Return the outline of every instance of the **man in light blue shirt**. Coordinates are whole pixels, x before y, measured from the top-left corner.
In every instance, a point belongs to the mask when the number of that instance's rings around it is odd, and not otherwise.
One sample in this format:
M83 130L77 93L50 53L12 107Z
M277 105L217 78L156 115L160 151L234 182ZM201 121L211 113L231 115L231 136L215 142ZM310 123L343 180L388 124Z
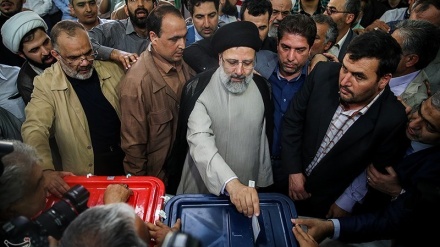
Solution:
M17 89L17 79L20 69L19 67L11 66L0 64L0 107L1 107L7 110L20 120L22 123L25 119L25 115L24 111L25 105Z
M190 12L193 25L187 26L188 32L186 39L186 47L197 41L207 38L211 37L218 28L219 18L219 13L218 15L219 7L219 0L188 0L188 11Z

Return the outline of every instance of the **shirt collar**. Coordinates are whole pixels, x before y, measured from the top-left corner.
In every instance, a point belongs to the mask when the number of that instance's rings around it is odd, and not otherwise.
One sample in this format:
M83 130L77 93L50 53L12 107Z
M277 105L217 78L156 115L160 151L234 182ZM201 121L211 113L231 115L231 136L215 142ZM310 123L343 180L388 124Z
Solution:
M126 29L126 34L128 35L132 33L135 33L137 35L136 31L135 31L134 27L130 18L125 19L127 20Z
M404 84L408 84L419 74L420 70L418 70L409 74L398 77L392 77L389 83L390 87L393 88L397 86L404 85Z
M301 71L301 73L298 77L294 78L287 82L294 82L299 80L302 76L306 76L308 72L308 67L309 61L307 61L305 65L303 67ZM278 80L286 80L280 73L279 64L278 62L275 70L276 74Z
M339 49L341 48L345 41L347 37L350 30L350 28L346 33L337 44L336 48L337 47Z
M179 71L182 69L182 63L181 61L174 63L175 64L170 63L156 52L154 48L150 43L147 49L151 52L153 59L157 67L167 74L172 70Z
M0 79L5 80L7 79L5 75L4 74L2 66L0 66Z
M195 27L194 25L194 29L195 33L194 31L195 35L195 42L199 41L200 40L204 39L198 32L195 28Z

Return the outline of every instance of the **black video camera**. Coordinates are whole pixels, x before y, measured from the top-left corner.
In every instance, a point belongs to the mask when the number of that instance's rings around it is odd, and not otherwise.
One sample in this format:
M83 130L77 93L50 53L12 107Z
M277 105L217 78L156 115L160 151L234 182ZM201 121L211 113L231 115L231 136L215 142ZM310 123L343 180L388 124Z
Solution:
M32 247L44 247L49 246L48 236L51 236L58 240L61 238L62 234L69 224L81 213L88 208L87 204L90 194L88 190L81 185L75 185L64 194L61 200L57 202L49 209L43 212L32 221L23 216L17 217L3 225L1 230L6 240L5 243L8 246L17 246L17 244L21 244L30 243Z

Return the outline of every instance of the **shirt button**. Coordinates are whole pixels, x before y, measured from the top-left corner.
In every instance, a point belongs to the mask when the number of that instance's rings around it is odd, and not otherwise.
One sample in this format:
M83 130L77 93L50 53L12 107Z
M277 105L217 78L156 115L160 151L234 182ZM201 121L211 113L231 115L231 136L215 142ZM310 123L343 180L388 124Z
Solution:
M92 147L91 146L87 146L87 149L91 149Z
M284 102L286 102L286 99L283 99Z
M91 163L87 166L92 167L94 165Z

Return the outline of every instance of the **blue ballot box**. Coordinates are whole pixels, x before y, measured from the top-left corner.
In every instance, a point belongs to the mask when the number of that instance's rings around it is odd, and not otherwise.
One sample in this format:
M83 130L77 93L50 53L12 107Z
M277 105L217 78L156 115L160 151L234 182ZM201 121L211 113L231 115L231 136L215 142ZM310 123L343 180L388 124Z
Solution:
M296 209L291 199L281 194L273 193L259 193L260 205L260 214L258 218L260 232L255 240L252 219L245 216L237 211L234 205L230 202L229 197L221 196L198 194L183 194L172 197L165 205L166 218L164 223L171 227L179 217L182 222L182 226L181 231L189 234L201 241L203 247L250 247L254 246L263 247L297 247L298 245L291 230L292 228L291 218L297 218Z

